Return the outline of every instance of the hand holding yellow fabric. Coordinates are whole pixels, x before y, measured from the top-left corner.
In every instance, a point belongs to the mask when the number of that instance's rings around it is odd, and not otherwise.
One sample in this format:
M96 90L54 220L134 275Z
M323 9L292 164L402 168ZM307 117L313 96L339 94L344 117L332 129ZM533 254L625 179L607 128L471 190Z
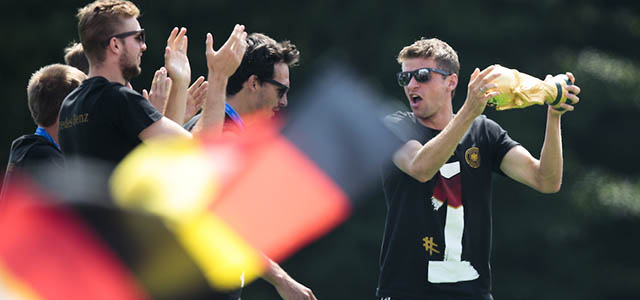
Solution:
M524 108L536 104L541 105L548 104L555 108L566 102L567 98L567 85L571 85L572 83L567 76L563 74L552 77L547 77L544 81L514 69L510 69L497 64L492 72L502 74L493 81L498 87L489 91L498 90L501 94L489 100L488 105L495 106L496 110L504 110L516 108Z

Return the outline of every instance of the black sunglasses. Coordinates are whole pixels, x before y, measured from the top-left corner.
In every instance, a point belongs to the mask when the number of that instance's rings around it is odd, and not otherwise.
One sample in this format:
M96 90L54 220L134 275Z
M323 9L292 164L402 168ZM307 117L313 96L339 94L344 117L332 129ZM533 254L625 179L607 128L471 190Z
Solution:
M138 30L126 32L114 35L113 35L107 39L104 43L104 47L106 47L109 43L112 38L116 38L123 39L130 36L138 34L135 38L139 43L145 43L145 29L140 29L142 30Z
M281 98L286 94L289 88L289 87L275 80L271 79L261 79L261 81L269 83L275 85L277 88L278 93L278 97Z
M399 86L407 86L410 82L411 78L414 77L417 82L423 83L429 81L431 77L431 72L439 73L444 76L448 76L452 74L443 70L435 68L422 68L412 71L402 72L398 72L396 75Z

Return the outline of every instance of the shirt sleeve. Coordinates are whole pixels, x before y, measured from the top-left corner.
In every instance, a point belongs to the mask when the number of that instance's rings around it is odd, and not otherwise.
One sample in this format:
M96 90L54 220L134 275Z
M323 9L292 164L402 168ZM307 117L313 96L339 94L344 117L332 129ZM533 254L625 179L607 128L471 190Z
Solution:
M384 117L383 122L388 129L397 137L404 143L410 140L415 139L415 131L411 118L408 114L404 112L399 111L388 115Z
M192 131L195 126L197 122L200 118L201 117L201 113L198 113L187 122L184 124L183 128L184 128L188 131Z
M502 160L508 151L514 147L521 144L512 139L508 134L507 131L502 128L494 121L487 118L485 121L486 123L486 128L489 139L492 143L493 149L492 153L493 157L492 161L494 162L493 169L494 171L504 175L500 168Z
M118 89L117 105L118 119L118 128L127 136L133 139L137 139L140 132L147 128L155 122L161 119L163 115L153 107L151 103L141 95L135 91L123 86Z

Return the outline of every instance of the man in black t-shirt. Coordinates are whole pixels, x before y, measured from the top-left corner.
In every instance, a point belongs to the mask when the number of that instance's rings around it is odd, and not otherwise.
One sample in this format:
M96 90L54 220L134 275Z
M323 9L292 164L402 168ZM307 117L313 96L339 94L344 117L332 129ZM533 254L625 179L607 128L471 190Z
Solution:
M297 65L299 58L299 51L296 46L288 41L277 42L265 34L253 33L246 38L248 46L241 63L237 70L230 78L226 89L227 101L225 109L224 134L240 134L245 128L259 123L263 120L272 118L279 110L287 106L287 93L290 85L289 68ZM283 270L276 262L269 260L269 265L262 277L274 286L283 299L302 299L315 300L315 296L310 289L296 281ZM184 125L190 131L202 115L198 114ZM229 294L228 299L240 299L240 290Z
M454 115L451 101L458 82L459 63L456 52L446 43L437 39L422 39L402 49L397 59L403 70L397 74L398 83L403 87L412 112L399 112L385 117L386 124L406 142L392 157L393 164L386 165L382 171L383 188L388 209L380 259L381 268L377 296L386 299L492 299L490 266L491 240L491 185L493 172L504 174L543 193L553 193L559 190L562 178L562 153L560 127L561 115L578 103L579 86L568 86L568 104L562 104L563 112L548 108L546 133L540 159L536 159L523 147L511 139L498 124L482 115L488 101L499 93L492 92L494 75L489 75L493 67L481 71L476 68L471 77L465 102L459 111ZM571 73L566 74L575 81Z
M41 68L32 75L27 86L27 94L28 106L37 128L34 134L23 135L12 142L8 164L4 180L3 190L9 185L17 172L35 179L40 179L37 175L46 168L52 168L62 171L63 157L58 145L58 136L57 132L58 122L58 113L64 97L77 87L87 77L84 73L74 67L58 64L53 64Z
M81 43L89 62L89 78L65 99L60 112L59 134L61 147L65 156L79 156L104 161L113 168L127 154L143 140L159 136L182 136L190 138L191 134L180 126L184 118L188 85L190 81L191 71L186 53L187 49L186 29L173 28L165 52L165 67L172 80L171 89L165 110L166 118L159 112L141 95L124 85L141 72L140 65L142 54L146 49L143 30L138 22L139 10L132 2L120 0L97 0L78 10L78 30ZM237 25L228 41L217 51L213 51L213 37L207 34L207 61L209 72L209 87L203 115L208 116L196 125L196 131L211 127L221 127L224 114L224 93L227 79L236 69L246 48L244 26Z

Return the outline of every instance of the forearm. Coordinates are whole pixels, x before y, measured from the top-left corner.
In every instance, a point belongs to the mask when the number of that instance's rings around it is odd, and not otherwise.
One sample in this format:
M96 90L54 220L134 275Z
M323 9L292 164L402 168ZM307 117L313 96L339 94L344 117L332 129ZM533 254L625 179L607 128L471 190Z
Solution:
M283 280L290 276L276 263L269 258L265 257L268 264L265 272L263 273L262 278L274 286L279 286Z
M227 87L228 78L217 74L210 71L208 77L209 86L208 87L207 96L203 107L202 114L195 126L193 131L196 135L206 129L211 130L215 130L219 134L221 133L224 121L225 113L226 85Z
M475 115L466 111L463 107L459 112L442 131L437 136L430 140L416 152L414 157L411 159L409 168L412 176L418 180L424 182L431 179L438 171L449 159L453 155L458 144L473 122Z
M550 110L547 115L547 120L544 144L541 151L539 171L537 177L541 191L546 192L557 192L560 188L562 182L563 162L562 148L561 129L561 117L559 114L555 113Z
M172 85L167 103L165 107L164 116L170 119L179 124L183 124L185 115L187 95L188 81L182 82L175 80Z

